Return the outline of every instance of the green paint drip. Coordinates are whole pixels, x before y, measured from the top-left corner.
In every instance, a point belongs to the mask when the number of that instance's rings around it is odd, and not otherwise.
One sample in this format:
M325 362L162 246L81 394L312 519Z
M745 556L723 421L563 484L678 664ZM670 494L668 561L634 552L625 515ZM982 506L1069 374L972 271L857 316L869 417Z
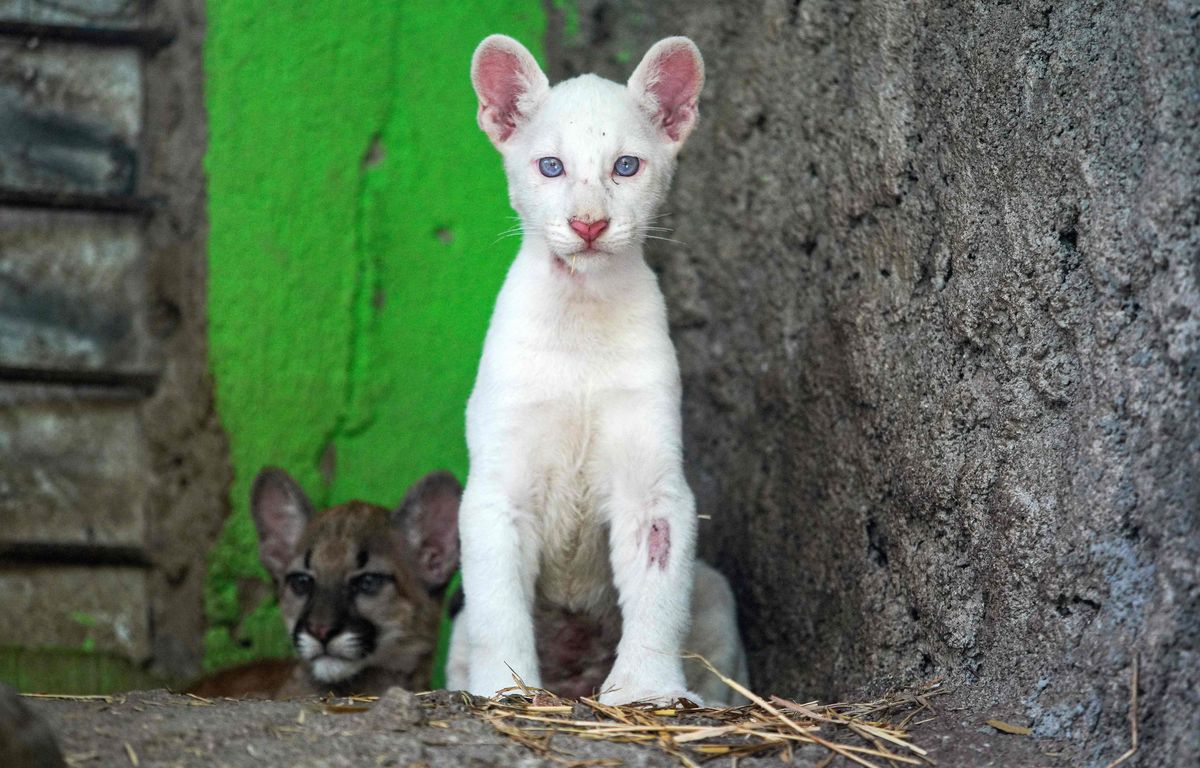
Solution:
M206 159L209 199L209 338L218 412L229 437L235 475L231 514L212 553L205 589L207 668L288 652L288 640L271 602L248 604L266 576L259 564L247 498L252 477L267 463L285 467L320 506L357 498L396 504L410 483L432 468L444 467L466 477L463 413L494 298L515 249L515 240L495 241L511 216L498 156L478 129L467 69L474 46L490 32L511 34L537 52L546 29L542 5L532 0L456 3L260 0L209 0L205 60L210 142Z

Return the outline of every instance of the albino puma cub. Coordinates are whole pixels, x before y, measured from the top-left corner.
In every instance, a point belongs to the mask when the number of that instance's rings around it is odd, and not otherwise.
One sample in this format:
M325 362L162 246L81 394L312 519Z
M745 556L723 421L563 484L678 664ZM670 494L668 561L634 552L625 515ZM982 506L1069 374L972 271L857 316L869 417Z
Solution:
M396 511L356 500L316 513L302 490L284 470L267 467L257 475L251 493L251 511L258 534L260 559L277 584L281 614L299 657L299 663L285 661L257 662L213 675L191 689L199 695L277 697L310 694L380 694L394 684L417 690L429 689L444 588L458 564L457 515L461 488L450 472L431 472L412 486Z
M731 591L722 576L695 560L696 514L682 464L679 370L656 277L643 260L642 246L672 178L676 154L694 126L704 74L700 53L686 37L665 38L650 50L625 86L588 74L551 87L530 53L512 38L497 35L486 38L473 54L472 79L479 100L478 123L504 157L511 200L525 235L496 303L466 416L470 469L460 515L465 607L452 638L448 683L486 696L512 684L510 668L530 683L573 696L598 690L605 701L728 699L719 681L703 672L685 679L681 650L700 651L727 673L745 679L745 668Z

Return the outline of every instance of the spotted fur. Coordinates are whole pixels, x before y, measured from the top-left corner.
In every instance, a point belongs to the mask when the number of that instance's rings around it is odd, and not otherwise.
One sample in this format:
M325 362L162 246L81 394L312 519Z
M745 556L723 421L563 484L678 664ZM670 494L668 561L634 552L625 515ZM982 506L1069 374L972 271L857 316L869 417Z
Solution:
M418 691L429 688L443 592L458 562L457 516L461 487L449 472L434 472L416 483L395 511L361 501L350 501L316 514L301 488L282 469L266 468L257 476L251 492L251 508L259 539L260 558L276 582L281 613L299 659L293 674L274 694L287 695L332 691L339 694L378 693L395 684Z

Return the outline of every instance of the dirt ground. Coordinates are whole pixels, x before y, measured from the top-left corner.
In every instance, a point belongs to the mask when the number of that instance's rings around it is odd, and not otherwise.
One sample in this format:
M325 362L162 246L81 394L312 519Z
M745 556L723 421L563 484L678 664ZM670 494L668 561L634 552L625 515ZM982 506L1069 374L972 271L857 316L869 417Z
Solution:
M343 700L298 699L283 701L200 700L163 691L136 692L105 699L25 698L26 702L46 719L57 735L68 764L84 768L116 766L152 767L159 766L249 767L278 766L395 766L409 768L444 766L553 766L576 765L677 766L685 763L656 744L617 744L556 733L543 748L527 746L502 733L465 703L461 694L442 692L418 696L395 688L375 704ZM940 766L1059 766L1072 764L1055 743L1001 733L984 723L1000 714L967 711L954 694L938 698L933 718L912 727L910 741L928 751L929 760ZM791 766L851 766L852 762L811 744L795 750ZM748 758L715 757L705 764L715 766L784 764L778 749ZM706 757L702 752L688 752L698 765ZM572 717L587 717L581 704ZM696 722L693 715L680 722Z

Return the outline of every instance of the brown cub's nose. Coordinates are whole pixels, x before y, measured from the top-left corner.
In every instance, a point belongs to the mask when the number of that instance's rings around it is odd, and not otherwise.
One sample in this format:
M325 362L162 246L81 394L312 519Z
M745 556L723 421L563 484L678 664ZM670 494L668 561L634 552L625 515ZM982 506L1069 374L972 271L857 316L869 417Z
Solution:
M586 222L579 219L569 219L570 228L586 242L590 245L607 228L609 221L605 219L599 220L592 222Z
M333 633L333 629L330 625L307 623L306 628L307 632L321 642L326 642Z

